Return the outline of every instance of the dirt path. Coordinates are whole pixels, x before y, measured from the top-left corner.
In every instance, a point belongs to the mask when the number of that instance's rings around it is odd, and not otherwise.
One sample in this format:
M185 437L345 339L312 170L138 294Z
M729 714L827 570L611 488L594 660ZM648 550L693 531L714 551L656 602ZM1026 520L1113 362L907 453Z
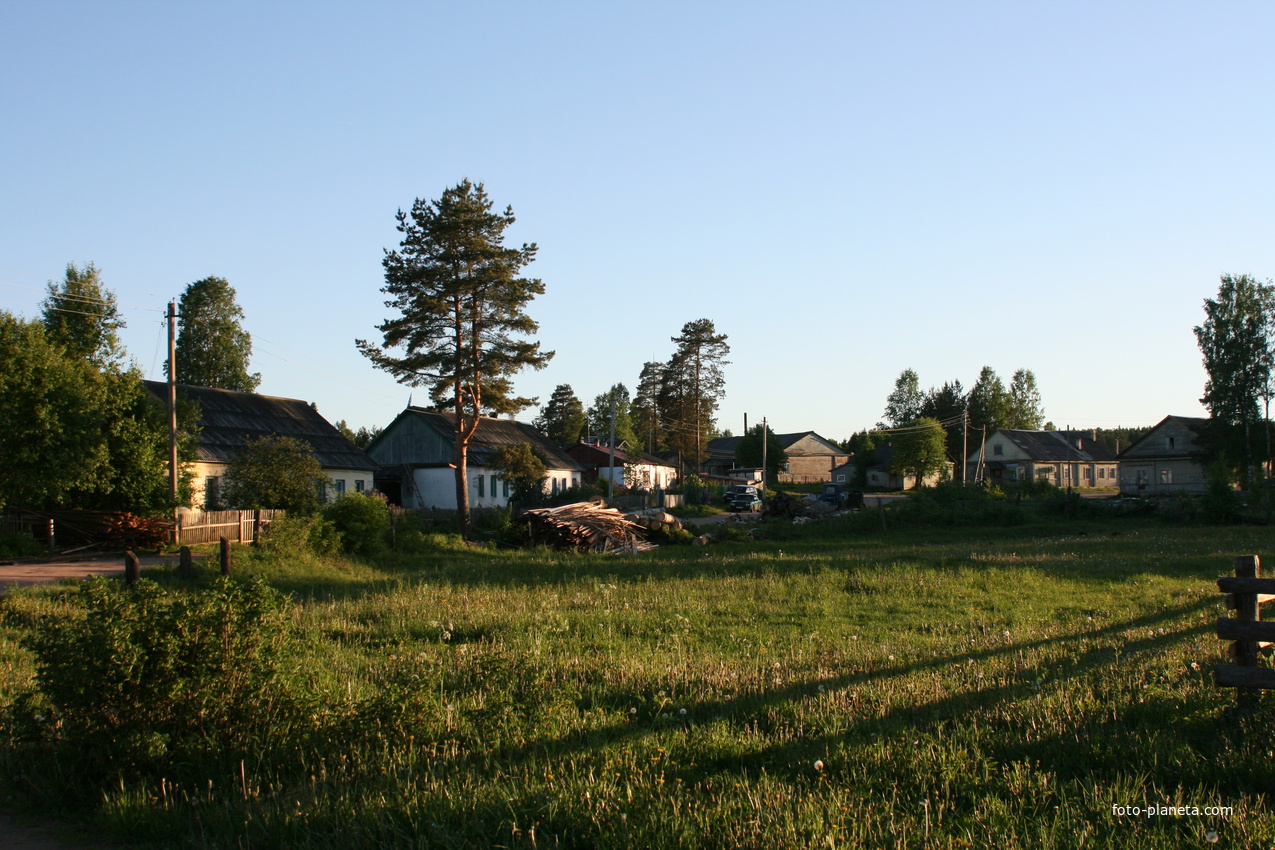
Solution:
M0 846L6 850L87 850L94 847L122 847L117 842L101 839L95 839L82 833L77 833L69 827L54 823L37 824L17 817L6 812L0 812Z
M12 586L28 585L64 579L76 579L94 576L123 575L124 561L121 555L61 558L0 560L0 594ZM167 556L140 556L140 561L143 571L148 567L177 561L177 555Z

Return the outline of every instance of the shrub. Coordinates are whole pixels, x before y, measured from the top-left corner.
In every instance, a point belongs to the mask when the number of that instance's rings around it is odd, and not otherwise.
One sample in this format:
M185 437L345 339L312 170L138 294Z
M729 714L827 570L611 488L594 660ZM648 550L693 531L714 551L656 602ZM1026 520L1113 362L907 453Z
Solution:
M363 556L374 556L386 548L386 539L390 529L390 510L385 500L377 495L369 495L357 492L349 494L327 506L324 510L324 518L330 522L339 534L341 547L346 553Z
M320 516L289 515L271 521L263 537L261 545L256 551L267 557L317 555L325 558L337 554L341 548L341 535L333 523Z
M284 686L282 676L287 654L286 599L259 581L243 583L221 578L212 586L195 594L169 595L153 582L142 579L132 589L100 578L84 582L78 592L79 616L48 618L38 624L24 644L35 653L37 691L18 701L19 707L47 706L47 715L36 718L41 739L68 743L88 766L135 765L163 757L167 752L269 742L296 712L296 702Z

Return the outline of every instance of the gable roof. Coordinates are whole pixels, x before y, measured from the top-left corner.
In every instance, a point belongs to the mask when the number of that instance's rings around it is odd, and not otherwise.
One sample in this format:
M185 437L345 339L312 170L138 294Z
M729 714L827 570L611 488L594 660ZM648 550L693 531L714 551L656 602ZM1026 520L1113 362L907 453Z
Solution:
M200 432L196 444L196 461L211 463L232 463L248 442L264 437L277 435L293 438L308 444L322 467L332 469L375 470L378 464L354 445L306 401L220 389L177 384L178 396L199 403ZM168 391L166 382L146 380L144 384L151 395L167 404Z
M826 447L827 451L817 452L803 452L800 456L825 455L843 455L849 453L837 447L829 441L812 431L775 435L785 452L798 443L808 438ZM735 458L737 447L743 436L713 438L707 444L708 457L714 459Z
M1150 439L1159 437L1158 432L1169 425L1176 425L1185 429L1196 437L1204 437L1208 435L1213 423L1211 419L1198 417L1188 417L1169 415L1154 426L1145 434L1120 452L1120 459L1136 452L1137 457L1146 458L1160 456L1177 458L1189 453L1185 450L1165 450L1161 452L1148 451L1145 445Z
M532 425L511 420L483 417L469 445L468 458L476 466L490 466L495 450L501 447L529 443L542 455L548 468L582 471L581 466ZM407 418L411 418L435 431L444 441L451 442L455 437L456 413L408 406L369 446L369 451L390 434L398 424Z
M1104 444L1094 439L1091 432L1081 431L1064 431L997 429L997 433L1003 435L1033 461L1074 462L1101 462L1114 461L1116 457L1114 452ZM972 454L978 453L976 448Z
M564 452L584 465L606 464L611 456L609 447L584 442L580 442L564 448ZM617 448L614 454L616 462L621 464L628 463L673 468L672 464L658 457L639 450L624 450Z

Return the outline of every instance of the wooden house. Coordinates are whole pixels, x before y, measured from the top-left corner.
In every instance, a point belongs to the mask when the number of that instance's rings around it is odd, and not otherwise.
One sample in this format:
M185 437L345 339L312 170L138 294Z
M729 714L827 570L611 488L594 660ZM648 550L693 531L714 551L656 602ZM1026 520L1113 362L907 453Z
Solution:
M192 507L205 510L221 508L221 494L226 471L246 444L266 436L282 436L296 439L308 445L322 468L327 480L322 482L324 499L339 497L345 493L371 491L376 463L347 439L310 404L301 400L178 384L178 396L199 406L199 431L195 449ZM157 381L144 381L147 391L163 404L167 404L168 384Z
M1041 480L1063 488L1093 489L1118 487L1118 462L1114 452L1088 431L1063 431L998 429L989 436L983 445L975 448L967 458L966 474L969 481L1007 482Z
M1168 416L1145 435L1120 453L1120 491L1127 495L1152 496L1180 493L1199 494L1206 490L1205 469L1198 456L1202 448L1200 442L1210 426L1210 420L1203 418Z
M832 480L832 469L849 461L849 453L812 431L776 435L787 457L786 465L779 473L778 480L782 483L828 482ZM741 437L724 437L711 440L707 443L708 457L705 463L705 472L715 475L727 476L736 464L736 453Z
M409 406L368 445L367 453L378 465L377 486L391 501L407 508L456 509L454 448L456 414ZM580 465L551 442L548 437L528 423L483 417L470 443L467 463L470 507L503 507L508 505L511 487L491 465L493 453L502 446L530 443L545 461L548 468L544 486L546 495L551 495L581 484L583 471Z

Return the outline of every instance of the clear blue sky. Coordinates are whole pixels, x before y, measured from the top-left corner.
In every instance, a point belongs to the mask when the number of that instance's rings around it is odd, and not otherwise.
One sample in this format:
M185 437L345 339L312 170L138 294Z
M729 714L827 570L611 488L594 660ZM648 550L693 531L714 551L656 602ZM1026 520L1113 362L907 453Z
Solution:
M0 308L34 318L46 283L71 263L95 262L125 309L127 348L149 377L163 371L161 310L193 279L222 275L237 289L266 393L315 401L328 419L383 426L406 404L410 391L372 368L353 347L384 318L381 252L397 244L394 213L469 176L519 216L511 239L539 243L539 260L527 270L548 288L530 307L553 363L516 381L519 392L544 398L565 382L587 403L616 381L633 388L644 361L667 359L684 322L711 317L733 347L719 423L738 433L745 413L784 432L812 429L837 440L877 422L899 371L915 368L924 387L959 378L968 389L985 363L1007 380L1019 366L1035 370L1049 420L1074 427L1152 424L1167 414L1199 415L1204 376L1192 331L1223 272L1275 277L1275 62L1270 49L1275 3L998 3L71 3L54 1L0 6Z

